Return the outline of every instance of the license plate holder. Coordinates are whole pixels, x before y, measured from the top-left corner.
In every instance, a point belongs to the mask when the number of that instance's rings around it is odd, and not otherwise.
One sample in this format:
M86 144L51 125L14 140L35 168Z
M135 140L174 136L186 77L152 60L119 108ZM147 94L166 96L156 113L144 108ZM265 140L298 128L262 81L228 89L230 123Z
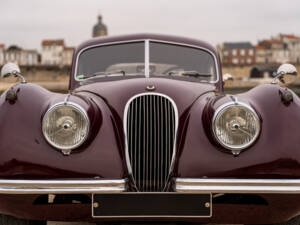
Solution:
M92 216L97 218L100 217L108 217L112 218L117 217L125 218L130 217L206 217L212 217L212 198L211 194L193 194L171 193L136 193L127 193L105 194L93 194L92 199Z

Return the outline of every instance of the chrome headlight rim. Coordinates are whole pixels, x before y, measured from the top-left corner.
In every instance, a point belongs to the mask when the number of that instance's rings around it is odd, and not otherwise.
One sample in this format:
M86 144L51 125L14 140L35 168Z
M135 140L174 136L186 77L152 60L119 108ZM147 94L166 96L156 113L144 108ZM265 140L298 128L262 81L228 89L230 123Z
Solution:
M43 117L42 124L42 131L43 135L48 143L59 150L72 150L77 148L83 144L85 142L89 135L90 127L90 120L86 111L83 107L76 103L72 102L59 102L49 107L49 108L46 112ZM72 146L62 146L58 145L52 141L50 139L46 134L44 126L47 115L59 107L61 107L62 106L67 106L72 107L77 110L82 114L84 118L87 123L87 131L85 136L81 141L76 144Z
M212 121L212 129L214 137L214 138L220 145L228 150L233 151L240 151L245 149L251 146L257 139L261 131L261 125L260 118L257 112L248 104L243 102L235 101L233 102L231 102L225 103L218 107L215 112ZM243 107L252 112L252 113L255 118L257 130L251 141L245 144L237 146L226 144L221 140L219 138L215 130L215 123L218 118L224 111L232 106Z

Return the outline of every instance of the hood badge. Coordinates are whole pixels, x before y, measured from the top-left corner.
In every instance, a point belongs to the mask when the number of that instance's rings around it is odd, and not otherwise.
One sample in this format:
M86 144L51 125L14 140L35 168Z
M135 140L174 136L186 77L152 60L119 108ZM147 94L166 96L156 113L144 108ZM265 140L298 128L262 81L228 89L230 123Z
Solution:
M149 85L145 88L147 89L145 90L152 91L156 90L156 87L153 85Z

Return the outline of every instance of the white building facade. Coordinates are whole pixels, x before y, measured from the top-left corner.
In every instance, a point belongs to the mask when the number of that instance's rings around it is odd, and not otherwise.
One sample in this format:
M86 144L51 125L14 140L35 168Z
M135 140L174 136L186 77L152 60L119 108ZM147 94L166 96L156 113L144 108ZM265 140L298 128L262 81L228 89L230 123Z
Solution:
M280 34L276 37L279 41L280 40L287 45L287 49L289 50L289 62L291 63L295 63L300 64L300 37L294 35L284 34Z
M44 65L62 65L63 52L65 47L64 40L44 40L42 41L41 58L41 64Z
M35 50L24 50L17 46L14 45L7 48L7 49L3 51L4 55L3 65L4 64L10 62L16 63L21 66L35 66L39 64L38 59L39 55L37 51Z
M75 49L76 48L70 47L65 47L63 52L62 55L62 65L66 66L70 66L72 63L73 54Z
M22 50L21 53L20 65L23 66L34 66L39 64L38 60L39 56L37 51L35 50Z

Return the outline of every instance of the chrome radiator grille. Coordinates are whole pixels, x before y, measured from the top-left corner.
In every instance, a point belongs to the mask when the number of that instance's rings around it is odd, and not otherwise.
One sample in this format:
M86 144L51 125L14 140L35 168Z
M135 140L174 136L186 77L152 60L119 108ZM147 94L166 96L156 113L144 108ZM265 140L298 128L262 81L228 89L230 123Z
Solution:
M163 191L166 185L171 165L175 142L177 126L177 109L173 101L166 96L155 94L145 94L134 97L127 105L125 112L125 129L127 141L127 161L129 169L131 169L136 186L139 191L146 192L154 192Z

